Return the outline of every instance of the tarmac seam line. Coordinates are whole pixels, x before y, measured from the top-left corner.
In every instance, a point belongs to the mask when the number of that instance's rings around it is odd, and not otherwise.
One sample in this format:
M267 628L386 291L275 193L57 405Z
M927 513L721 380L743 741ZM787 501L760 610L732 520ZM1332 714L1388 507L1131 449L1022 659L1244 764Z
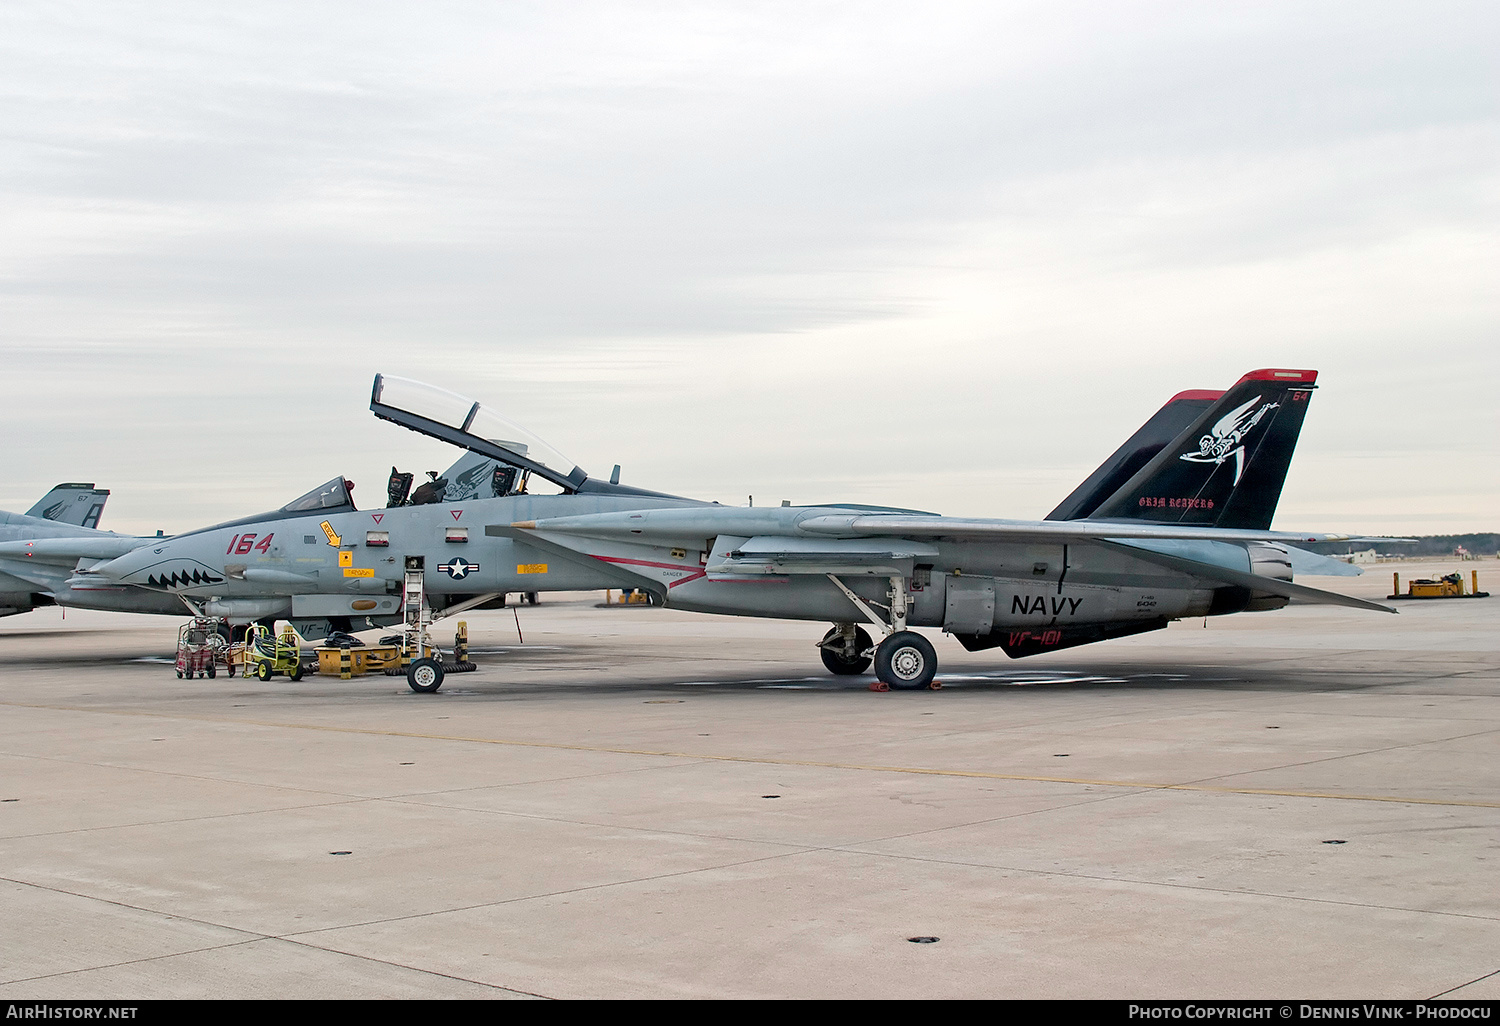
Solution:
M0 981L0 985L8 986L145 963L210 951L227 949L265 941L279 941L321 952L337 954L360 960L526 996L552 1000L549 996L399 963L315 944L299 939L301 934L275 935L226 925L195 917L169 913L117 900L9 877L0 877L5 882L89 901L102 903L140 913L248 935L242 939L156 955L36 976Z
M867 851L856 848L830 847L823 850L870 857L884 858L1038 876L1171 889L1319 904L1475 920L1482 922L1496 922L1500 917L1450 911L1385 905L1376 903L1314 897L1257 890L1237 890L1221 887L1121 877L1014 866L1005 866L948 859ZM1477 979L1481 980L1496 974L1490 973ZM1471 985L1475 980L1460 986Z
M511 904L602 890L737 868L743 866L827 850L819 846L797 845L794 850L734 861L663 873L584 885L552 891L521 895L488 902L482 902L336 926L326 927L286 935L283 939L313 936L320 933L385 925L430 917L497 907Z
M556 750L767 765L780 765L868 772L879 772L1131 788L1141 790L1164 790L1304 798L1346 801L1362 801L1459 807L1500 808L1500 802L1471 801L1392 795L1355 795L1294 790L1242 788L1198 784L1075 778L916 767L858 764L667 751L522 740L422 733L418 732L273 721L239 720L176 714L90 709L29 703L0 703L23 708L100 713L106 715L136 716L283 729L296 729L373 736L382 736ZM1494 728L1459 737L1493 733ZM1329 760L1351 757L1343 754Z
M1426 1000L1435 1000L1444 996L1473 985L1500 974L1500 969L1491 972L1433 995Z

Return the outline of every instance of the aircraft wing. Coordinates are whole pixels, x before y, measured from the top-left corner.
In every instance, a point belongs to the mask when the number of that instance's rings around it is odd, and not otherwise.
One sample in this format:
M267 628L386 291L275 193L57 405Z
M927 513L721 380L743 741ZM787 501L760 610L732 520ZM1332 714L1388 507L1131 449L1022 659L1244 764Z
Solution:
M0 543L0 556L55 562L75 560L80 558L107 559L119 557L155 539L108 534L91 534L75 536L36 539Z
M747 539L705 567L707 575L841 575L910 576L917 560L937 558L938 549L930 544L893 539L811 539L782 536L761 536Z
M513 523L510 528L627 541L685 544L722 534L750 537L765 535L851 539L876 536L916 539L956 538L1024 543L1062 543L1118 539L1249 541L1296 543L1348 540L1346 534L1296 533L1131 521L1028 521L949 517L934 515L847 512L836 508L758 507L700 507L655 509L551 518Z
M576 538L694 546L727 536L743 539L732 550L720 553L703 569L710 575L878 574L903 573L934 551L927 541L944 538L1016 543L1099 543L1118 548L1137 558L1203 579L1310 602L1394 612L1391 607L1188 557L1193 548L1171 545L1175 542L1308 542L1345 540L1349 535L1280 532L1129 521L1012 521L879 512L862 513L826 508L719 508L659 509L544 519L487 528L487 533L507 535L575 552Z
M1349 536L1337 534L1310 534L1157 524L1144 522L1074 521L1022 521L934 516L830 514L805 519L796 525L800 532L840 536L891 535L906 537L944 537L1001 541L1059 543L1124 539L1302 542L1343 541Z
M624 588L644 588L648 590L659 590L659 580L652 576L632 570L630 566L608 562L565 543L568 539L554 539L533 530L524 531L504 525L486 525L485 536L511 538L550 556L587 568L593 573L613 578L617 586Z

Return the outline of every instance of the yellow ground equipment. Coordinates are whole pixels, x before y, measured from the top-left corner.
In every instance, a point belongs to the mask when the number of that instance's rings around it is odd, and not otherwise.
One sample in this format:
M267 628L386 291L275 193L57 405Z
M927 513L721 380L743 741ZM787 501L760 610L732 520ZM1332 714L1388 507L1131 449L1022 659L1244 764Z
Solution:
M246 677L253 671L258 680L269 681L273 675L282 674L296 682L303 677L298 638L288 624L279 635L274 634L264 624L251 624L246 633L243 665Z
M349 656L348 676L360 676L370 672L380 672L393 667L400 667L400 648L396 645L365 646L348 648ZM343 676L342 670L344 649L337 647L321 647L317 649L319 675Z
M617 601L612 590L606 591L605 605L653 605L650 594L643 590L635 589L622 589Z
M1436 579L1416 579L1411 581L1405 594L1400 593L1400 584L1399 573L1393 573L1393 592L1387 599L1483 598L1489 596L1487 592L1478 591L1477 571L1471 571L1471 587L1466 594L1463 576L1457 572L1441 576Z

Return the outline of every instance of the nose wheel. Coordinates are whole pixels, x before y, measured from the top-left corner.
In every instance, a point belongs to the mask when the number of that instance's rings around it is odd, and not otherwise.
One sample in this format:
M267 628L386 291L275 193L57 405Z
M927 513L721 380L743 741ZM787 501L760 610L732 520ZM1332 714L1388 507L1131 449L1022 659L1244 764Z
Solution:
M429 693L437 691L444 679L444 671L442 665L437 659L423 658L412 662L408 668L407 675L409 686L414 692Z

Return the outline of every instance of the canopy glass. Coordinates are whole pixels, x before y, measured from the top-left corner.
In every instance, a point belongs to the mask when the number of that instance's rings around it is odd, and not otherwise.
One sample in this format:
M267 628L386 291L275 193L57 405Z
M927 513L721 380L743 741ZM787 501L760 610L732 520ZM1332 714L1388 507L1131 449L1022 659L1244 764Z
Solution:
M496 446L520 458L523 468L527 462L538 465L559 479L580 478L584 476L575 463L534 433L481 404L461 395L423 382L383 374L376 377L371 402L444 426L464 438L450 439L458 444L466 444L466 440L490 444L474 446L474 451L487 452Z
M348 483L341 475L308 492L282 507L283 512L294 513L336 509L352 505Z

